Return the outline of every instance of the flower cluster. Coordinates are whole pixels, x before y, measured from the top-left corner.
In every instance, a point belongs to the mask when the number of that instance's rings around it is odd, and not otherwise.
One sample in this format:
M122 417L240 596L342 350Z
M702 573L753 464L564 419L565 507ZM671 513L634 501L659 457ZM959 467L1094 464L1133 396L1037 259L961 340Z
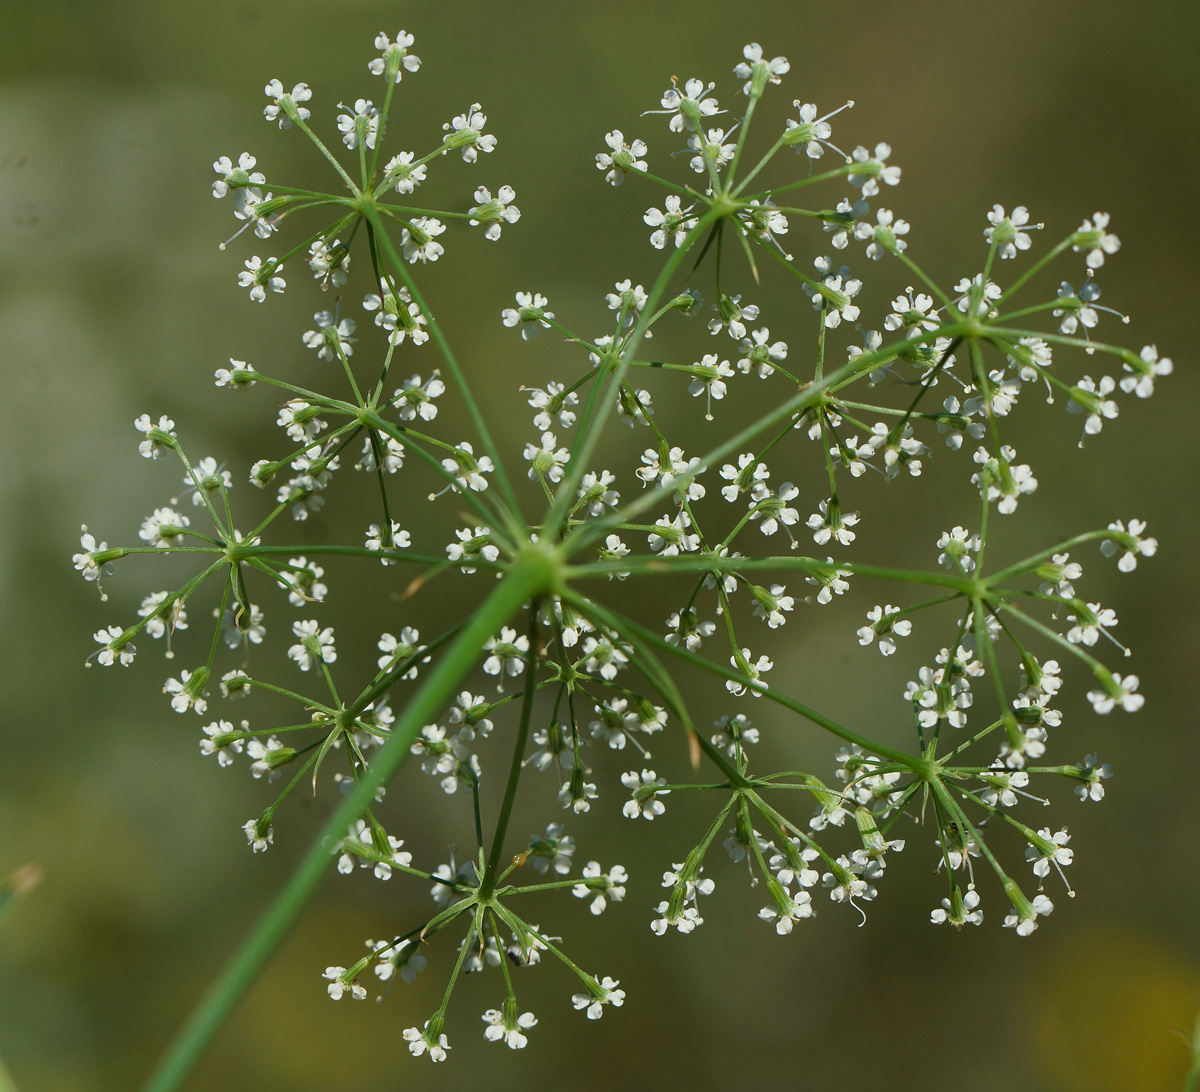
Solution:
M991 869L1009 928L1028 936L1054 908L1043 883L1074 862L1066 825L1021 822L1042 786L1066 779L1082 801L1100 801L1112 770L1097 759L1044 764L1061 716L1062 659L1077 660L1096 680L1087 697L1098 715L1141 708L1138 676L1112 673L1097 656L1119 623L1114 609L1078 596L1087 543L1127 574L1158 549L1140 518L1120 519L997 565L987 528L1039 488L1039 476L1014 450L1010 422L1032 390L1058 394L1091 439L1118 416L1122 397L1148 398L1173 366L1152 344L1135 352L1091 339L1106 314L1095 277L1120 244L1099 212L1013 278L1040 229L1025 206L987 211L979 263L949 285L920 271L911 226L889 207L902 175L888 143L837 147L830 113L797 99L757 160L749 136L764 124L756 105L791 67L751 43L733 70L732 101L704 78L672 79L656 110L670 154L613 128L594 162L609 185L657 185L671 155L684 157L684 178L643 213L662 273L632 271L606 291L591 334L534 286L506 290L497 323L528 340L548 331L564 340L559 374L515 395L530 428L506 458L418 282L424 265L453 257L457 226L496 243L522 219L512 186L471 185L438 208L434 183L447 155L475 171L499 146L479 102L452 117L425 151L384 152L394 95L421 71L412 34L378 35L368 70L384 86L333 111L305 84L268 83L266 120L301 133L335 166L341 191L322 196L268 179L251 153L216 159L213 195L283 257L249 256L237 278L255 303L286 290L284 263L306 260L319 289L350 300L351 271L371 270L361 327L338 307L319 310L300 337L330 377L314 391L233 358L214 375L221 392L267 388L278 446L243 476L211 456L192 461L171 419L144 414L134 422L145 459L179 459L187 495L150 510L132 547L110 547L84 528L74 568L96 585L122 557L178 553L198 563L192 577L145 597L135 619L95 631L99 665L130 665L140 636L184 643L211 609L220 633L163 686L172 710L201 715L200 753L280 790L242 829L254 853L274 844L278 811L298 783L337 785L335 814L314 853L342 874L427 883L434 904L349 965L324 969L330 998L365 999L365 977L412 982L447 932L451 987L464 972L498 967L505 994L482 1015L485 1039L521 1050L539 1021L518 1005L510 967L556 962L574 983L570 1004L592 1021L625 1001L618 981L577 967L559 938L514 909L529 892L570 892L595 916L645 895L621 864L577 863L576 821L609 805L628 819L659 820L687 788L713 801L713 819L664 875L650 924L655 933L696 931L714 842L747 868L765 898L757 917L782 937L829 905L864 913L907 840L894 836L901 817L921 809L936 831L927 859L948 885L932 923L980 924ZM911 725L911 748L889 747L782 692L779 630L845 594L852 581L890 586L844 633L896 662L919 649L896 707ZM979 507L976 521L929 529L927 566L911 570L857 558L866 479L919 490L924 467L945 457ZM327 554L408 580L376 596L399 610L436 578L474 581L474 609L431 636L399 620L377 638L375 663L354 663L364 637L326 623ZM398 812L384 790L405 757L473 817L477 841L460 861L424 862L384 825L418 824L407 788ZM774 703L837 739L834 773L751 770L758 707ZM319 512L347 452L379 501L333 542L275 543L281 527ZM298 703L294 723L264 725L207 710L260 688ZM508 824L516 796L532 782L552 813L515 855ZM448 988L439 1010L402 1034L412 1055L446 1060ZM986 840L1001 825L1018 831L1038 892L1028 897ZM708 672L728 711L701 719L667 664ZM800 305L771 314L748 294L776 264L801 285ZM1034 304L1012 302L1054 258L1084 255L1083 281L1051 283ZM339 210L333 221L287 250L283 220L325 204ZM759 407L734 439L697 444L695 435L739 403ZM828 252L795 257L784 244L799 218L821 222ZM638 586L651 576L671 590L671 613L647 619ZM863 273L895 277L882 314L869 314ZM677 739L711 780L676 780ZM762 170L789 146L792 179L764 186ZM343 164L315 132L322 109L349 157ZM504 780L500 811L484 816L482 778ZM629 427L625 449L599 440L614 418ZM235 505L263 509L245 535L234 526ZM656 329L672 329L670 352L645 350ZM805 166L830 152L841 164L816 176ZM677 420L689 404L705 421L688 433ZM442 505L447 520L421 519L420 502ZM268 634L292 634L273 658Z

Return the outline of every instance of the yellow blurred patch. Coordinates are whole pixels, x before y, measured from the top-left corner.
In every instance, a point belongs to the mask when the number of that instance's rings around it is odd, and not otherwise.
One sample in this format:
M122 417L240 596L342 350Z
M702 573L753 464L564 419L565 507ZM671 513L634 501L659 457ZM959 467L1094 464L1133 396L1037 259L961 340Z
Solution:
M1187 1073L1188 1054L1172 1027L1191 1029L1200 1003L1200 970L1185 954L1152 936L1115 926L1099 926L1078 932L1051 952L1042 969L1034 996L1040 999L1028 1014L1026 1029L1034 1069L1049 1092L1178 1092Z

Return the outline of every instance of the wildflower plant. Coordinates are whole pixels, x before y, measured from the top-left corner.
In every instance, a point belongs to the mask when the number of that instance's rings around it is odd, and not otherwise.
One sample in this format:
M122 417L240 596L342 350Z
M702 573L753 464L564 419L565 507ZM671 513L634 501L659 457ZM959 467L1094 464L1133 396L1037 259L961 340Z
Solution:
M267 804L242 830L255 854L274 845L280 813L297 787L337 788L330 818L293 879L200 1008L149 1087L174 1089L320 881L331 871L428 886L430 910L312 976L336 1000L368 997L370 980L410 982L436 958L448 979L440 1007L402 1035L411 1052L441 1062L470 1021L449 1010L464 971L498 968L482 1034L517 1050L538 1033L515 988L523 967L556 963L570 983L563 996L590 1020L625 1002L615 967L578 967L547 893L582 899L593 916L635 901L656 933L695 931L721 857L743 862L765 899L757 917L784 936L828 904L863 913L921 822L923 859L941 872L930 921L962 928L991 913L1025 937L1055 908L1046 881L1066 881L1074 853L1066 825L1020 818L1064 781L1084 803L1102 799L1111 770L1097 756L1048 758L1067 660L1080 661L1096 680L1088 695L1096 714L1141 708L1137 676L1110 671L1099 654L1115 640L1116 612L1087 598L1079 552L1090 543L1125 573L1157 549L1140 519L1118 520L995 564L988 530L1037 489L1040 475L1007 442L1008 418L1039 393L1080 415L1085 438L1117 417L1122 398L1147 398L1172 366L1151 344L1135 351L1101 340L1098 275L1120 244L1099 212L1038 256L1029 210L996 205L981 218L981 265L949 283L918 266L919 235L890 207L902 174L885 142L844 151L832 138L847 116L797 100L768 122L757 114L790 65L750 44L720 99L712 82L673 79L659 106L597 141L597 183L658 188L643 218L662 268L648 287L628 277L605 294L606 330L587 335L535 285L513 285L496 321L527 340L542 334L565 341L563 374L527 394L531 427L522 449L503 453L420 283L425 264L452 260L457 231L477 230L498 243L522 218L511 186L468 182L469 203L437 187L491 167L497 139L477 102L424 143L392 118L393 102L420 74L412 35L376 38L371 98L325 107L307 84L267 84L266 121L308 139L335 177L328 194L269 179L251 154L217 159L214 192L270 254L245 257L235 279L257 305L311 278L338 298L296 336L330 368L322 391L233 358L214 373L220 397L263 398L279 429L266 457L241 470L193 454L173 420L146 412L134 422L141 456L176 464L187 493L146 517L136 545L110 547L85 528L74 566L98 586L116 562L138 555L180 555L195 564L187 580L147 594L136 617L95 633L97 663L127 666L146 639L172 641L188 662L164 683L171 709L195 722L200 753L262 781ZM763 635L838 602L853 579L881 588L876 607L845 622L846 643L900 658L926 638L931 657L895 701L912 743L901 749L835 720L774 684ZM931 529L929 566L911 571L855 558L857 480L871 473L911 490L939 451L980 499L976 525ZM367 583L401 566L415 595L437 578L469 581L474 606L440 633L421 634L398 609L372 663L348 663L321 609L329 595L322 558L357 559ZM710 800L710 820L665 860L661 888L584 852L578 817L599 810L633 822L658 820L682 790ZM384 795L399 772L433 778L472 818L476 844L444 861L417 860L402 838L414 817ZM768 702L833 738L830 770L762 770L754 714ZM654 371L677 383L709 422L732 400L759 403L754 422L692 453L641 381ZM308 517L350 467L378 483L376 504L338 541L289 545L287 527ZM252 724L236 715L236 700L258 689L296 702L291 723ZM683 668L723 680L729 705L715 721L693 709ZM665 621L639 619L639 583L679 578L678 606ZM688 322L705 349L691 358L651 359L647 339ZM544 802L546 823L526 839L509 829L518 792ZM753 295L768 275L798 290L789 312L765 315ZM869 316L859 302L866 276L894 276L891 310ZM463 514L450 542L434 538L419 513L425 500ZM680 783L658 775L651 752L662 748L686 752L696 776ZM615 465L598 462L599 439L615 424L628 443ZM455 400L472 422L468 437L441 428L439 409ZM792 225L825 242L805 257L792 253ZM481 806L481 778L505 785L495 815ZM763 187L759 180L776 159L789 166L791 180ZM797 486L804 459L821 468L820 490ZM1071 282L1040 276L1061 259Z

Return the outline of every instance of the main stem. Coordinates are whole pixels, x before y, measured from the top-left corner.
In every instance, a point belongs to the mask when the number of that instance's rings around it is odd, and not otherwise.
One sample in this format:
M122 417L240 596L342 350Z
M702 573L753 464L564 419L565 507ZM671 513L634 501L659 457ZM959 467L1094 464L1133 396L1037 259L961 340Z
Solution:
M331 851L348 827L367 810L378 788L387 784L403 764L420 727L436 717L452 699L454 690L477 662L481 647L525 602L553 589L558 569L549 553L530 551L522 556L465 625L462 631L406 707L385 745L380 749L360 779L326 823L292 877L186 1022L162 1062L144 1086L144 1092L176 1092L251 984L283 940L331 866Z

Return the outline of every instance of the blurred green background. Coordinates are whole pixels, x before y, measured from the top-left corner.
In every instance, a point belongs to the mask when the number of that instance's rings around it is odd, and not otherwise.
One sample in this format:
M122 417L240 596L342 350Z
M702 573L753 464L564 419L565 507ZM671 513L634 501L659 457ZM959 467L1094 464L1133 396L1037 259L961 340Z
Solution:
M231 355L315 383L322 373L298 340L319 300L294 262L287 296L255 308L233 281L254 240L216 250L232 229L228 205L208 197L212 159L250 149L271 178L327 183L301 137L263 124L261 87L270 77L314 86L314 122L330 133L334 103L379 92L364 68L375 32L413 31L424 68L402 84L391 136L397 147L432 147L442 121L481 100L500 148L474 171L436 163L428 200L460 200L476 185L513 184L524 219L496 246L450 232L445 259L424 275L432 302L499 417L504 451L530 438L520 385L574 372L579 362L548 337L527 347L497 322L514 289L540 288L585 333L607 328L601 295L623 276L649 283L658 264L639 216L659 192L603 185L592 163L608 128L646 137L656 169L669 147L662 118L648 118L672 73L716 80L723 102L736 94L730 70L748 40L791 58L791 74L762 110L774 129L790 100L858 104L834 129L844 146L889 140L905 180L886 202L914 224L911 254L945 284L980 268L986 209L1027 203L1051 243L1100 207L1124 242L1101 276L1105 302L1133 316L1119 340L1173 355L1177 372L1148 404L1122 398L1120 419L1078 452L1078 420L1030 401L1010 434L1044 481L997 541L1049 541L1120 516L1148 518L1160 555L1127 579L1086 550L1086 596L1115 606L1148 702L1136 717L1093 718L1077 677L1050 757L1069 762L1095 749L1117 770L1102 807L1081 807L1064 790L1026 822L1071 825L1076 901L1053 888L1056 914L1027 941L1002 930L1000 892L985 887L986 925L955 935L926 921L943 892L927 831L913 829L862 929L855 915L826 909L785 941L753 917L763 899L718 852L708 866L719 885L697 935L656 940L646 927L660 874L704 829L706 808L681 802L649 830L615 822L617 762L606 764L607 805L568 827L582 843L578 860L623 861L633 876L627 901L594 923L575 899L548 900L533 918L568 940L578 962L621 979L629 1001L594 1025L568 1010L569 982L549 966L520 979L521 1002L542 1020L523 1055L484 1044L477 1014L502 1000L495 972L464 983L451 1011L449 1065L410 1061L399 1033L435 1008L450 960L443 944L415 988L396 988L382 1004L329 1003L318 975L327 964L350 964L365 938L407 929L429 905L423 886L334 877L211 1052L191 1087L262 1092L462 1087L717 1088L755 1083L814 1089L848 1081L917 1090L1146 1092L1178 1088L1187 1061L1169 1027L1190 1023L1200 1003L1195 717L1197 476L1193 334L1196 301L1197 7L1181 3L884 4L610 2L582 7L513 3L45 3L0 3L0 406L0 618L0 874L36 859L47 878L0 933L0 1048L22 1092L131 1090L280 883L329 808L327 795L285 811L272 852L252 858L237 827L267 802L264 786L196 755L197 720L173 715L157 692L162 678L203 655L184 640L169 672L147 641L130 671L83 671L93 629L131 616L143 593L166 582L148 567L122 566L104 606L69 567L82 521L110 543L134 540L141 517L180 488L175 468L137 459L131 422L142 411L173 416L191 452L230 460L248 527L262 501L241 484L250 461L279 451L267 393L221 398L210 377ZM774 641L775 679L851 724L899 738L903 682L949 637L918 627L924 643L882 664L853 644L858 612L807 609ZM977 512L961 463L935 451L929 482L862 485L859 557L928 565L938 531ZM473 585L457 579L397 606L406 575L372 586L328 565L343 664L370 653L371 633L411 622L430 632L461 609ZM400 778L411 818L390 822L425 863L470 837L462 813L413 771ZM831 774L832 744L755 707L778 756ZM365 493L345 475L345 493L295 535L356 540ZM850 262L866 279L864 321L907 281L853 251ZM648 618L666 617L676 589L647 588ZM292 613L261 592L277 643ZM548 792L529 813L529 829L557 816ZM797 254L827 252L826 241L793 230ZM655 764L682 773L684 757L664 741ZM769 286L762 294L776 335L788 326ZM885 593L855 588L862 610ZM680 404L662 387L660 413ZM425 513L400 514L415 531Z

